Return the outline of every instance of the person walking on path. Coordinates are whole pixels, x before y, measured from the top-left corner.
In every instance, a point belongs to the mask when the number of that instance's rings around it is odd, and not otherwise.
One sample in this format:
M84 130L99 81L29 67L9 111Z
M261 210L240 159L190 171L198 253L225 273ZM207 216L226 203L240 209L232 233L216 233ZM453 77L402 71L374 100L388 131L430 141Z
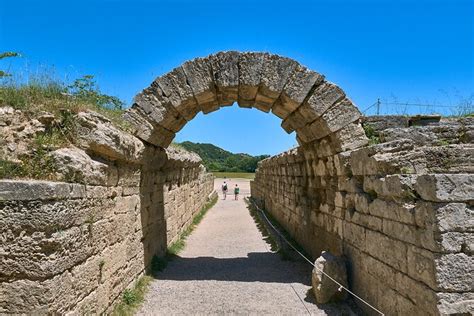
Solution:
M225 180L222 186L223 199L225 200L226 198L227 193L228 189L226 181Z
M234 190L235 200L238 200L238 196L240 191L240 187L239 189L238 184L236 184Z

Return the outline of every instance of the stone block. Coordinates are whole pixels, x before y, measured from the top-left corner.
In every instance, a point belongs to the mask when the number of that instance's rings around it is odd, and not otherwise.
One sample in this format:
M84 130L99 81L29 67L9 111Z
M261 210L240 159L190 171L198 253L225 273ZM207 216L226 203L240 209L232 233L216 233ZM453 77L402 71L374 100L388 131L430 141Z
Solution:
M398 272L396 275L396 282L393 284L398 293L402 293L406 297L412 302L414 303L417 308L427 314L432 315L438 315L437 305L437 301L436 292L434 291L423 283L415 280L403 273Z
M153 124L158 125L172 132L178 132L186 123L186 121L167 99L164 93L156 81L154 81L151 86L145 89L134 97L134 102L131 108L135 108L146 115L149 121L153 122Z
M339 286L348 287L347 276L345 261L342 257L337 257L328 252L323 251L320 256L316 259L314 268L312 274L312 280L313 292L316 298L317 303L322 304L343 300L347 297L347 292ZM332 280L336 280L339 284L336 283ZM332 279L327 276L328 274Z
M280 96L279 102L276 102L272 109L273 113L281 113L280 118L285 119L301 105L310 92L314 85L319 84L323 81L323 76L300 65L297 65L284 87Z
M366 230L365 241L366 251L372 256L386 263L396 269L405 273L406 273L407 269L407 247L404 243L394 239L386 236L380 233L368 229Z
M54 200L81 198L85 196L85 189L84 185L59 182L55 182L35 180L0 180L0 201L13 201Z
M194 96L193 91L187 80L186 75L182 67L177 67L165 75L156 79L154 83L160 87L167 101L179 112L182 117L188 121L192 120L200 110L199 106Z
M260 84L255 101L254 107L268 113L280 95L288 79L297 65L297 62L287 58L276 55L265 55L261 71Z
M195 97L203 113L206 114L219 109L219 105L213 77L212 70L209 58L198 58L184 63L182 67L186 75L186 77L193 91Z
M333 132L335 132L347 125L354 122L360 118L361 114L357 108L353 104L349 99L345 98L332 106L318 118L309 126L316 138L319 139Z
M474 292L468 292L466 293L437 293L438 303L438 310L441 315L464 315L462 314L470 315L474 314Z
M414 279L422 282L434 290L438 290L436 279L435 257L433 253L429 251L413 246L408 246L407 250L408 272L407 270L408 275Z
M252 107L254 103L257 94L261 76L263 63L266 55L269 54L261 53L247 52L245 53L240 53L239 60L239 91L238 100L239 106L244 107Z
M429 201L440 202L451 202L474 201L474 175L470 174L428 174L418 176L416 180L415 189L422 199Z
M399 222L411 225L415 225L415 205L410 203L399 203L392 201L388 200L384 200L380 198L377 198L370 203L368 208L369 214L383 218L390 219Z
M300 128L307 124L312 122L322 115L322 114L334 104L339 101L343 99L345 96L344 92L337 86L329 82L324 82L316 88L306 102L297 110L305 120L301 122L299 126L295 126L295 128Z
M435 258L436 270L436 280L439 287L442 290L454 292L454 291L461 292L474 292L474 256L463 253L458 253L456 254L445 254Z
M81 149L73 147L71 148L61 148L49 153L54 162L56 167L56 176L59 181L72 181L93 185L104 185L109 186L116 185L118 181L118 172L117 167L112 164L107 164L93 159Z
M359 249L364 250L367 244L366 241L366 230L364 227L348 222L344 221L343 226L343 231L344 241L346 241L353 245Z
M87 151L91 151L101 156L115 160L121 160L129 162L140 162L143 156L144 147L143 142L129 134L114 127L111 121L103 116L94 112L80 112L76 117L75 121L77 125L77 137L76 141L81 147Z
M174 133L155 123L142 110L137 107L133 107L129 109L124 113L124 119L130 123L134 129L133 134L142 140L157 146L166 147L171 143L175 136Z
M368 140L362 127L360 123L356 121L345 126L339 130L330 134L329 135L330 142L334 148L332 149L336 152L343 152L347 151L350 156L350 151L358 148L366 146L368 144ZM351 169L351 174L354 174L352 170Z
M217 89L217 97L219 106L229 106L238 100L239 80L239 60L240 54L235 51L230 51L226 52L221 52L210 56L210 60L213 76Z

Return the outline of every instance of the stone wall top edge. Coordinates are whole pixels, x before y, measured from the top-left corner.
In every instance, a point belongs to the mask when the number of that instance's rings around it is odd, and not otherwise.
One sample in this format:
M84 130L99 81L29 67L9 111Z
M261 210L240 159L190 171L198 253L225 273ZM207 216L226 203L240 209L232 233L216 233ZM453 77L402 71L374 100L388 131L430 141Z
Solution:
M43 200L58 200L70 198L80 198L86 196L86 186L82 184L39 180L5 180L0 180L0 201L20 201Z

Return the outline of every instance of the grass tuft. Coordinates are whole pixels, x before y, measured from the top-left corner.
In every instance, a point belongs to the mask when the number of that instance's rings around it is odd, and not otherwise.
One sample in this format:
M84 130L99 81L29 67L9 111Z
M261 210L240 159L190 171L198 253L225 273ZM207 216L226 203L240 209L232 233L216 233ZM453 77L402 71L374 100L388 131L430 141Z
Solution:
M131 289L126 289L123 293L121 302L117 305L111 315L118 316L126 316L133 315L137 309L144 300L144 297L148 289L149 285L153 278L149 276L143 276L137 281Z
M373 145L381 143L381 141L379 137L379 134L375 131L374 127L370 124L364 124L363 127L364 131L366 135L369 139L369 145Z

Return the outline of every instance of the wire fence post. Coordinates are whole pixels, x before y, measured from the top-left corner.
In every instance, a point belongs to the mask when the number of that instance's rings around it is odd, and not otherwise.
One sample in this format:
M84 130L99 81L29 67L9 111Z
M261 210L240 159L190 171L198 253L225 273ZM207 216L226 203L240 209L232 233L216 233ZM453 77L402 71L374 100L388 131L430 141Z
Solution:
M377 104L376 108L376 112L377 116L379 115L380 111L380 104L381 106L380 98L378 98L376 104Z

